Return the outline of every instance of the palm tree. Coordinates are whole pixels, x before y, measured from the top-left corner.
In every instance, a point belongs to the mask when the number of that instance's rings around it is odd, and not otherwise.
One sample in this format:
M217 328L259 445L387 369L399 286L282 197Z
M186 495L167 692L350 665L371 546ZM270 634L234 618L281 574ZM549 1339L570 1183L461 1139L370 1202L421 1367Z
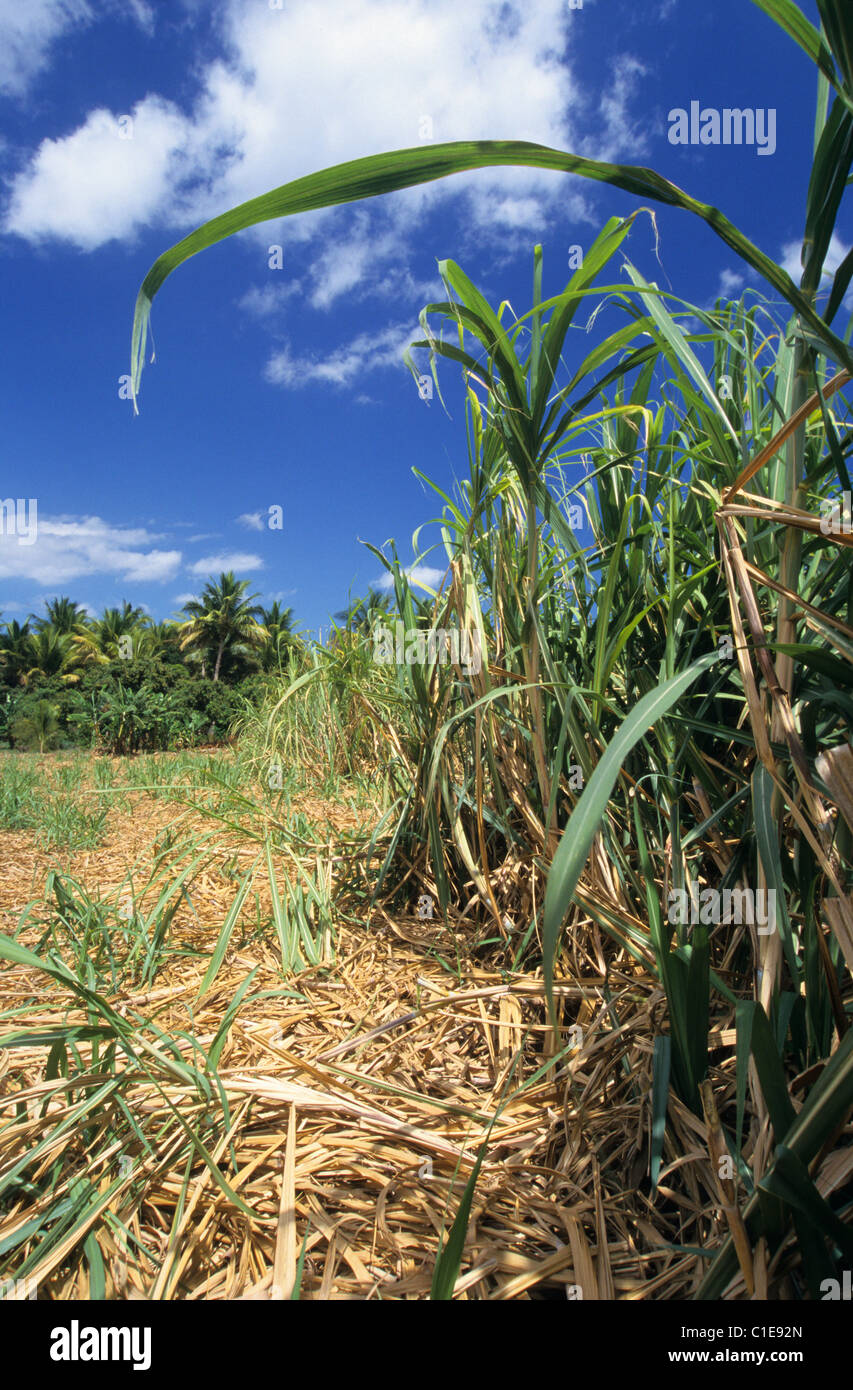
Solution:
M160 658L167 661L181 661L181 624L171 620L165 620L158 623L152 621L137 634L135 641L135 648L137 656L153 659Z
M128 643L121 640L131 638L131 650L137 643L149 620L144 610L125 601L121 608L106 608L100 618L93 621L85 631L77 634L74 639L77 650L83 658L100 662L112 661L128 653Z
M246 656L251 649L261 647L264 640L264 630L257 620L264 610L254 602L258 595L246 595L249 580L236 580L233 571L221 573L218 581L208 580L200 598L191 600L183 606L188 618L182 625L183 632L181 646L191 658L201 661L203 676L206 672L208 661L213 660L213 681L219 680L224 654Z
M261 612L261 621L266 637L259 655L261 669L265 672L276 672L280 674L301 641L293 631L293 610L289 607L283 609L276 599L268 608L263 608Z
M263 625L269 630L274 628L292 632L293 612L292 608L282 608L279 600L274 600L269 607L261 609Z
M57 677L65 684L75 683L80 679L76 668L82 663L74 638L68 634L58 634L52 626L45 624L38 633L29 637L28 656L29 665L22 676L22 684L29 684L36 676Z
M362 598L351 601L346 609L334 615L335 624L343 624L343 632L369 634L378 618L386 616L391 610L390 596L371 589L366 599Z
M5 632L0 633L0 662L7 684L23 684L25 675L32 663L32 634L29 621L21 625L15 619L6 624Z
M74 635L84 630L88 623L88 616L85 609L80 604L66 596L60 596L45 603L46 616L42 617L30 617L37 633L51 627L59 636Z

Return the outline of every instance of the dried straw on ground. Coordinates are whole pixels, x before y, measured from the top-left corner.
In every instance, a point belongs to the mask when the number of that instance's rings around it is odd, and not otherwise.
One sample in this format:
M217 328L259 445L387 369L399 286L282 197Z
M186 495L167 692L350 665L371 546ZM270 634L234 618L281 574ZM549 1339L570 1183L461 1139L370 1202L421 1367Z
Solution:
M91 1063L91 1043L78 1043L82 1067L69 1079L45 1075L46 1048L0 1048L0 1125L19 1115L0 1135L0 1176L48 1132L53 1137L32 1178L36 1183L58 1159L67 1191L82 1174L102 1195L88 1223L104 1256L106 1298L261 1299L290 1297L304 1249L299 1297L320 1299L420 1299L428 1297L437 1253L484 1139L488 1150L476 1189L455 1296L467 1298L685 1299L695 1291L707 1265L695 1249L715 1249L727 1231L704 1124L673 1099L660 1185L652 1198L648 1178L652 1048L664 999L641 968L582 924L574 933L571 972L558 991L571 1046L549 1067L553 1049L540 978L492 970L464 921L451 926L377 911L369 922L337 924L335 961L283 983L271 935L233 939L215 983L198 1003L195 999L234 886L211 866L191 887L192 910L177 915L169 945L202 949L204 958L171 956L150 991L118 991L108 1002L135 1030L144 1066L124 1065L121 1095L146 1142L118 1142L75 1119L75 1105L109 1078ZM76 856L68 868L90 888L121 884L130 863L142 864L158 830L176 810L136 796L99 851ZM18 1008L17 1029L86 1022L72 992L34 970L0 969L0 1008ZM3 930L11 931L48 867L23 836L4 836ZM90 1296L80 1229L32 1272L42 1298L70 1299ZM150 1019L190 1065L209 1049L228 1007L252 970L258 972L230 1027L209 1095L177 1072L175 1054L145 1030ZM18 1195L0 1215L0 1243L56 1200ZM712 1077L717 1097L731 1094L733 1033L717 1029ZM234 1201L187 1139L189 1129L202 1139ZM851 1164L837 1166L821 1175L824 1192L848 1181ZM773 1274L759 1253L754 1275L759 1293ZM740 1279L728 1296L746 1294Z

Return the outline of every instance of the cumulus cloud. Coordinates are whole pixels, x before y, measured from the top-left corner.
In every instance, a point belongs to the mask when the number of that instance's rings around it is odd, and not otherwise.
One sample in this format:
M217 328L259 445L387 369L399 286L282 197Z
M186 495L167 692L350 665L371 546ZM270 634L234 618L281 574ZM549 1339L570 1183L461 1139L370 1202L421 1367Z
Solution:
M263 560L256 555L239 552L223 552L204 557L188 566L188 570L191 574L208 578L215 574L230 571L236 571L257 570L263 568Z
M265 523L262 512L258 511L257 512L247 513L241 515L236 518L236 523L244 528L262 532L265 528Z
M21 535L11 532L7 522L0 534L0 579L26 579L45 586L63 586L80 577L101 574L118 577L130 583L164 582L173 578L180 568L182 557L180 550L161 549L153 543L163 538L145 529L112 525L98 517L47 517L37 513L34 543L21 543Z
M252 0L227 0L219 22L221 54L200 70L200 92L191 109L181 110L158 94L143 95L131 110L134 138L121 141L115 135L116 112L92 111L79 129L42 142L14 181L6 228L30 240L59 237L87 250L115 238L126 238L147 224L184 227L297 176L369 153L447 140L517 138L623 157L638 144L627 110L641 71L634 58L616 58L601 105L585 112L595 137L584 136L585 95L572 69L572 19L563 0L510 1L499 8L487 0L323 0L292 0L280 11ZM399 193L368 206L348 242L318 255L312 297L320 308L377 271L384 258L438 201L466 195L472 222L485 234L499 236L502 229L538 229L549 205L577 218L589 215L581 192L558 173L523 169L483 170ZM319 243L331 213L320 211L260 228L257 235L280 241ZM58 0L54 8L87 20L92 7L83 0Z
M5 230L35 244L59 238L87 253L112 240L131 242L143 228L156 227L178 235L224 209L313 171L373 153L452 140L522 139L612 160L633 158L645 151L646 135L632 119L635 92L645 73L635 57L615 51L606 73L575 72L574 48L577 17L563 0L466 0L290 0L279 10L257 0L222 0L212 28L219 51L198 65L194 97L181 107L161 93L140 92L126 113L93 109L75 130L57 132L34 149L11 180L4 213ZM246 291L239 303L243 311L272 327L293 295L302 294L316 311L332 311L342 296L388 298L398 316L444 294L438 282L415 278L407 262L428 214L453 199L460 204L461 224L478 244L488 242L499 262L561 219L572 222L572 243L593 219L586 185L551 170L481 169L341 209L323 209L254 228L245 235L265 266L271 243L283 246L284 268ZM263 372L268 382L292 389L315 381L345 388L377 370L397 365L412 336L406 328L391 323L378 333L362 335L321 359L297 353L284 341L271 356ZM73 0L0 0L0 14L48 12L42 54L65 26L87 24L119 1ZM150 5L134 0L134 23L152 23Z
M64 138L43 141L27 169L15 181L6 219L6 230L36 241L61 235L88 252L107 240L132 237L141 225L154 220L164 211L170 181L183 163L183 119L175 107L157 97L148 96L126 115L115 116L105 109L94 110L79 129Z

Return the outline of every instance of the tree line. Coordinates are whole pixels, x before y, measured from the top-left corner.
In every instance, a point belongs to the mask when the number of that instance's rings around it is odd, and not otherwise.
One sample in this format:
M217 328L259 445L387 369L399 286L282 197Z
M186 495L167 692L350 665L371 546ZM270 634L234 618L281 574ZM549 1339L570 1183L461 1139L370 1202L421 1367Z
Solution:
M0 740L12 748L44 750L65 746L93 746L107 752L122 753L181 747L224 739L246 699L258 700L271 681L293 673L305 648L304 638L294 630L292 610L275 601L265 608L249 590L249 583L229 571L207 581L199 597L187 601L177 619L155 622L143 609L128 602L104 610L100 617L90 616L82 605L65 595L47 601L44 616L31 615L24 623L12 619L0 627Z
M65 595L48 601L44 617L31 616L26 622L8 621L0 630L0 680L8 687L30 686L42 679L57 679L69 685L76 684L85 670L120 660L159 660L172 664L180 663L205 679L235 681L253 673L282 673L303 639L293 630L293 612L276 601L266 608L256 603L257 595L248 595L249 580L238 580L231 570L207 582L200 596L187 602L179 619L156 622L141 608L125 601L121 607L106 608L99 618L91 617L81 605Z

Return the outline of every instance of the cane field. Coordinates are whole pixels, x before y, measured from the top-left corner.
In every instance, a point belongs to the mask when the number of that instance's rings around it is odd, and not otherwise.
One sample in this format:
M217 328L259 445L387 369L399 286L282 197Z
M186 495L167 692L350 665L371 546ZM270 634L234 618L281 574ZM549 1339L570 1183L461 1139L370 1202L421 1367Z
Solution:
M598 226L561 292L545 295L542 247L530 244L527 302L489 297L453 258L439 262L444 298L425 305L408 364L419 387L454 409L458 482L452 493L424 478L427 520L440 528L442 582L425 598L392 548L374 547L391 587L348 604L323 642L297 630L290 610L258 606L248 578L221 572L173 623L155 624L129 603L95 618L67 597L40 619L6 622L0 635L0 1282L50 1300L822 1300L853 1260L853 519L853 361L848 324L853 252L829 275L825 261L853 178L853 14L845 0L819 0L819 30L788 0L759 0L759 8L801 48L816 96L813 170L794 200L804 211L799 283L719 211L647 168L604 163L525 141L449 142L373 155L289 182L207 222L157 259L140 288L132 330L132 386L140 411L151 302L185 261L246 227L498 165L557 170L619 189L625 211ZM647 279L631 259L631 239L653 244L659 206L677 210L686 240L702 222L741 260L753 288L704 308Z

